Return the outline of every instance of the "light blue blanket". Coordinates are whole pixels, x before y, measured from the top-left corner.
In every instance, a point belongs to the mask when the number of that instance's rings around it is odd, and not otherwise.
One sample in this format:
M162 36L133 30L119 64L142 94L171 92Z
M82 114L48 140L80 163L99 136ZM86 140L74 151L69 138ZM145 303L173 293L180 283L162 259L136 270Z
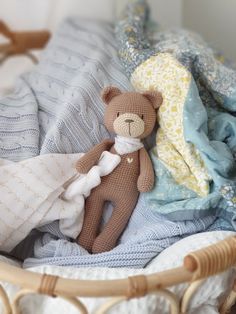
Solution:
M149 14L149 9L145 0L133 0L127 7L117 24L116 33L119 44L119 56L127 74L137 89L156 89L160 88L163 93L165 110L170 117L172 109L178 117L182 127L177 130L182 138L182 128L185 148L173 141L167 129L175 130L170 119L159 112L160 127L166 138L160 141L161 132L157 132L157 147L153 152L152 157L157 179L154 189L146 195L147 204L153 210L175 221L198 218L210 215L219 215L227 219L236 229L236 87L236 71L226 66L216 58L214 51L196 34L183 30L160 31L158 27L150 23ZM179 99L185 91L177 81L186 82L186 94L181 104L176 104L177 99L167 94L171 88L176 89L179 93ZM182 165L186 172L179 183L182 173L175 170ZM206 188L203 193L196 192L196 187L202 187L205 183ZM172 151L176 155L165 154L164 149ZM175 74L177 79L171 81ZM163 78L157 82L159 76ZM171 67L176 70L171 72ZM160 149L161 143L164 148ZM175 166L172 161L176 160Z
M23 75L19 80L15 93L1 100L0 105L1 114L0 119L1 157L17 161L40 154L51 153L69 153L86 151L106 137L110 136L103 124L103 117L104 107L99 96L101 90L104 86L111 85L117 86L123 90L130 90L132 87L121 66L117 54L117 46L112 26L106 23L86 21L74 18L66 21L59 29L44 52L40 63L33 72ZM43 264L83 266L128 267L144 267L154 257L164 249L184 237L199 232L215 230L231 230L231 225L223 219L209 214L201 219L196 219L179 222L172 222L163 217L147 205L146 197L142 194L118 246L110 252L94 255L88 254L85 250L62 235L59 231L57 222L34 231L28 238L15 249L14 254L23 259L25 267Z

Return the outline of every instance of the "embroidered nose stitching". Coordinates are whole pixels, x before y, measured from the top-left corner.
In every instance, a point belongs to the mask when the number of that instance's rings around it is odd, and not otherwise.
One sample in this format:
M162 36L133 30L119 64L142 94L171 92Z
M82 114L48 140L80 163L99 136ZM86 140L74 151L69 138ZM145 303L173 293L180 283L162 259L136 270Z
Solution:
M134 122L134 120L130 119L126 119L125 121L126 123L130 123Z

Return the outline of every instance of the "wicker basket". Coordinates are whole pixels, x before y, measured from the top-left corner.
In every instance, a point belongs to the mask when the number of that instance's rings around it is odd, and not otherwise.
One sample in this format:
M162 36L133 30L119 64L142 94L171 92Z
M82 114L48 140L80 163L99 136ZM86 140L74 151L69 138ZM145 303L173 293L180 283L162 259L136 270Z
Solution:
M0 280L22 287L16 295L11 303L5 290L0 285L0 297L4 305L5 314L19 314L19 301L26 295L39 293L53 297L59 297L64 299L73 305L78 309L78 313L87 314L88 312L86 308L78 298L81 297L108 297L111 299L97 310L96 314L102 314L106 313L117 304L125 300L142 297L149 294L158 294L165 297L170 302L170 314L187 313L189 303L191 298L204 280L209 277L222 272L236 265L236 237L230 237L215 244L189 254L184 258L184 266L149 275L140 275L118 280L75 280L44 274L35 273L12 266L2 262L0 264ZM227 313L236 301L236 283L231 292L219 309L221 314ZM167 288L185 282L189 283L184 295L181 300Z

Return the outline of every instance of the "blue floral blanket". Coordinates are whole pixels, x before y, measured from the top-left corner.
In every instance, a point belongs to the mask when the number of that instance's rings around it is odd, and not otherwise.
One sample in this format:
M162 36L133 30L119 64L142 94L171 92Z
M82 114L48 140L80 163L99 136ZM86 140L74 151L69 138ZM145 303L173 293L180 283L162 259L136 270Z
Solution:
M227 219L235 228L236 224L236 135L236 71L222 63L223 57L216 56L213 50L197 35L185 30L172 30L160 31L159 27L152 24L149 18L149 9L146 1L136 0L129 4L121 18L117 23L116 32L119 45L119 56L134 88L139 91L150 90L161 90L164 100L157 117L160 125L156 138L156 145L151 154L156 174L155 188L150 193L146 194L145 198L150 209L176 221L203 217L209 215L218 215Z

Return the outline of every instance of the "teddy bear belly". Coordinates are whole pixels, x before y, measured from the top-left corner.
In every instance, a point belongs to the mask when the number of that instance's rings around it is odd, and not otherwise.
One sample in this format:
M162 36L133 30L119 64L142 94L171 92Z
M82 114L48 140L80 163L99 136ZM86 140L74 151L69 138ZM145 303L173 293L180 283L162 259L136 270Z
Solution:
M137 187L137 182L139 175L140 168L139 163L138 155L136 152L130 154L122 155L120 164L114 169L112 173L102 178L101 183L95 190L100 194L104 196L106 200L113 201L120 199L121 195L131 199L137 198L139 193Z

